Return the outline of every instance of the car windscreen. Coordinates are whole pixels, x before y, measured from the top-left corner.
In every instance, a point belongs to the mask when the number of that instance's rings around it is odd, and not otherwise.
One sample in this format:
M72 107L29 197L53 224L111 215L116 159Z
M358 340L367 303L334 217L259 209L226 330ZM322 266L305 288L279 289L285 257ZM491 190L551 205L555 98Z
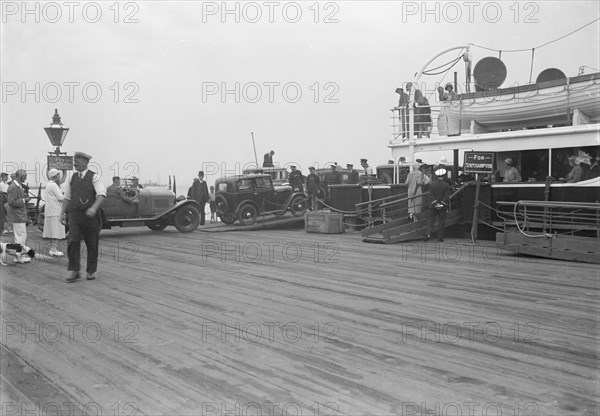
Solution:
M250 191L253 189L252 185L252 181L249 179L239 179L237 182L238 191Z
M260 178L256 178L255 186L257 190L261 190L268 189L272 188L272 184L271 180L268 179L270 178L262 177L258 177Z

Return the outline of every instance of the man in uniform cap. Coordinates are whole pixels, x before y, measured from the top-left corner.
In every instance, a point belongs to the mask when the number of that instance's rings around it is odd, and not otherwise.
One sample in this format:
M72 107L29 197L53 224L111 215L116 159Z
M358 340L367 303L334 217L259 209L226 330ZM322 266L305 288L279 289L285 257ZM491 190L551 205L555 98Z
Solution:
M373 169L368 165L367 160L368 159L361 159L361 166L362 166L364 170L366 175L371 176L373 175Z
M318 209L317 204L317 199L319 188L320 182L320 178L315 172L315 168L312 166L308 168L310 172L306 179L306 183L307 193L308 197L311 202L312 211L316 211Z
M435 180L430 185L429 199L430 201L429 208L430 212L425 240L426 241L430 238L434 223L437 217L439 219L437 238L439 242L443 242L444 240L445 221L449 203L450 189L450 185L442 179L447 173L445 168L438 168L435 172Z
M289 174L288 179L289 183L292 188L294 192L304 192L303 186L304 178L300 170L297 170L296 166L295 165L291 165L290 167L291 171Z
M358 184L359 182L359 175L358 171L354 170L353 165L354 164L347 164L348 174L348 179L347 183L350 184Z
M331 171L326 174L324 180L324 182L327 188L328 198L330 198L331 194L330 186L333 185L341 184L342 180L341 175L339 171L337 171L337 163L335 163L330 166Z
M66 282L73 282L80 279L80 252L81 240L84 239L87 249L87 280L94 280L96 276L98 257L99 236L101 224L101 220L99 210L106 196L106 190L98 174L88 169L88 164L91 156L83 152L75 152L74 159L74 171L71 180L64 183L64 198L61 213L61 223L67 224L66 217L68 211L68 220L69 230L67 251L69 260L68 269L71 273Z

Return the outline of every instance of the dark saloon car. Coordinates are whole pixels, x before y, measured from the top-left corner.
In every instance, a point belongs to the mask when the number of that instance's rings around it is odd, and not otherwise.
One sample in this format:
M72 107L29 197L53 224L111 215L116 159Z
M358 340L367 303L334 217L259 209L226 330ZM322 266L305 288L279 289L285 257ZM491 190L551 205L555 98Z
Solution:
M226 224L233 224L237 218L242 225L251 225L255 223L259 215L275 214L279 216L285 214L288 210L296 217L303 216L307 209L306 194L299 192L293 192L291 186L274 186L272 178L269 174L252 173L222 178L216 181L215 186L216 193L215 198L217 212L222 221Z

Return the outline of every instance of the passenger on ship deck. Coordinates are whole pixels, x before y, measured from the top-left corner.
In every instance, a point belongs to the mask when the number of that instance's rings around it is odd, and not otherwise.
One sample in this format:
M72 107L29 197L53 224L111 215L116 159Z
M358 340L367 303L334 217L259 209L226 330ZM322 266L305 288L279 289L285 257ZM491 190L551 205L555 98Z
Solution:
M426 97L421 95L421 101L415 101L415 131L418 138L420 138L424 135L428 138L430 138L431 134L432 125L431 110L429 102Z
M458 95L455 91L454 93L454 88L452 84L448 83L444 88L445 92L442 93L441 97L441 101L450 101L458 99ZM438 91L441 92L441 87L438 87Z
M514 166L514 160L511 158L507 158L504 162L509 167L505 170L503 182L506 183L512 183L521 182L522 180L520 173Z
M399 111L399 115L401 126L402 134L402 138L406 138L408 135L408 127L407 123L408 111L408 102L409 98L408 95L404 92L403 88L396 88L395 92L400 96L398 105L399 106L395 108Z
M570 156L568 159L569 163L572 168L568 175L564 178L558 179L568 183L572 183L577 182L582 180L583 174L583 170L580 164L579 159L575 156Z

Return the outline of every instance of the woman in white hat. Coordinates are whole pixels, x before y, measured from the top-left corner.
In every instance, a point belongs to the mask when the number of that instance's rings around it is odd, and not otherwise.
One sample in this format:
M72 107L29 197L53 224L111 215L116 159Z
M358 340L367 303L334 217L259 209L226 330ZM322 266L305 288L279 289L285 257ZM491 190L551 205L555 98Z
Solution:
M61 178L61 173L56 169L50 169L48 176L49 180L45 189L45 212L43 238L47 238L51 239L49 255L54 256L64 256L63 252L58 250L58 240L65 238L65 227L60 221L61 208L64 197L63 193L59 185Z

